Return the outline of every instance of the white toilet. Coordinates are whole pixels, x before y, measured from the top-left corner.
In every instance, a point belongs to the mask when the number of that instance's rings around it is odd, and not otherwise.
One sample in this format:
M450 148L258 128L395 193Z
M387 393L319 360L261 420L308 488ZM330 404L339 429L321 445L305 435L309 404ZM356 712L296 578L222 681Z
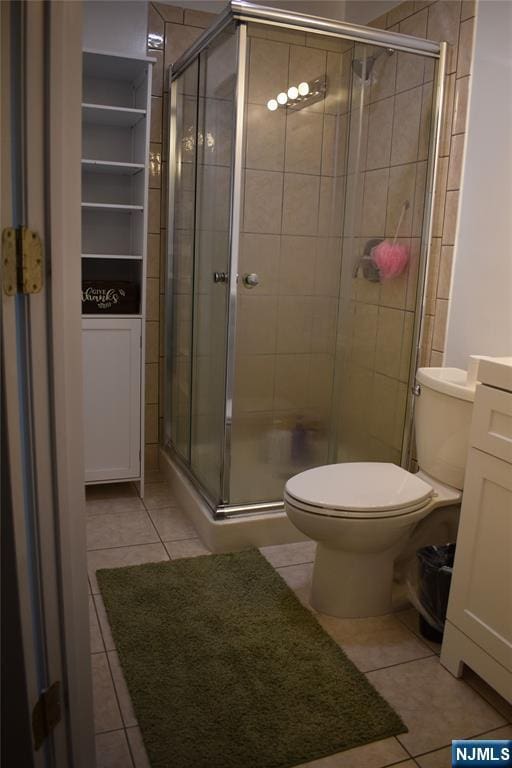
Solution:
M416 448L420 472L413 474L391 463L367 462L335 464L310 469L291 478L285 486L284 499L286 513L294 525L311 539L318 542L312 582L311 604L318 611L340 617L364 617L381 615L392 611L392 588L395 563L411 555L423 545L452 542L456 535L466 459L475 383L468 382L466 371L454 368L421 368L416 373L421 392L416 400L415 417Z

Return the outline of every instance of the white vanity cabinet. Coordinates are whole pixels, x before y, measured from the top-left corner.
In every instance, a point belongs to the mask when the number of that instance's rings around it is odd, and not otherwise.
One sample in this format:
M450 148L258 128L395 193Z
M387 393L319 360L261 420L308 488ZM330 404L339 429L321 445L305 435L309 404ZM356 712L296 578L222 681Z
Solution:
M475 399L455 562L440 662L456 676L460 676L465 663L508 700L512 702L512 358L481 360Z
M102 51L85 50L83 54L82 155L82 314L84 379L85 483L101 483L128 480L138 481L142 496L144 471L142 438L144 433L144 347L147 222L148 217L149 149L152 59L145 57L134 57Z

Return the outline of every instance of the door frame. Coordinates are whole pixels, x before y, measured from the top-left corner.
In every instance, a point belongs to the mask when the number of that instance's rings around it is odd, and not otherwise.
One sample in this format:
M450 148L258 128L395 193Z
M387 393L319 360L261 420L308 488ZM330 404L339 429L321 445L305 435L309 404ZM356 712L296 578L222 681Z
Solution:
M3 362L7 424L7 446L24 664L26 673L26 696L30 714L42 691L58 679L61 684L61 720L39 750L32 749L34 765L61 768L90 768L95 765L87 583L83 459L81 318L80 314L81 188L81 3L36 1L19 5L21 16L21 120L14 133L21 135L23 161L20 175L24 201L17 222L13 222L11 171L12 126L8 108L2 110L1 136L2 166L2 228L22 224L37 232L43 243L44 263L43 290L30 295L1 296L4 347ZM12 87L10 50L20 41L11 39L12 4L1 3L2 66L2 103L10 106ZM26 367L26 377L20 376L20 358Z

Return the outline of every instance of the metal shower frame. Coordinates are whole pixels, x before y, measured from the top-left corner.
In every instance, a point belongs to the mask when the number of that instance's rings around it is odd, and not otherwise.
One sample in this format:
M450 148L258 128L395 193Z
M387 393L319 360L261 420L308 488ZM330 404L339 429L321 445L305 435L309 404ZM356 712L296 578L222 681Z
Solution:
M409 374L409 390L401 458L402 467L410 463L414 402L414 383L422 337L422 325L426 278L432 233L435 182L437 176L446 65L447 44L393 32L257 5L241 0L231 0L218 18L169 69L168 227L166 269L165 360L166 401L165 406L165 447L211 509L215 519L220 519L239 514L253 514L283 509L283 501L229 505L237 303L237 283L240 235L244 139L245 135L245 99L247 60L247 23L260 23L281 28L346 39L351 41L424 56L438 62L434 88L426 187L413 336L413 346ZM170 345L172 334L173 226L175 194L175 174L176 158L175 145L177 106L177 79L223 31L231 25L237 25L237 53L230 214L228 309L227 313L224 418L220 487L222 500L220 505L199 482L189 464L184 461L170 440L171 396L171 364Z

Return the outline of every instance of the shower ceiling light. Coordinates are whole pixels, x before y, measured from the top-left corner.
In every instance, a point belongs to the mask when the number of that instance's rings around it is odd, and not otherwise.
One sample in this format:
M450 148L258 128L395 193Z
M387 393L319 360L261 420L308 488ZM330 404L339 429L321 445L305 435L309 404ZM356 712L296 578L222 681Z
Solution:
M270 111L274 111L277 110L279 105L276 99L270 99L267 103L267 107Z
M280 105L284 105L286 104L288 100L288 96L286 92L282 92L278 94L277 99L277 100Z
M292 100L298 99L297 98L299 94L299 90L296 86L291 86L288 90L288 97Z
M298 87L298 89L293 89L298 91L298 92L301 96L305 96L309 93L310 89L309 84L306 82L301 82Z

